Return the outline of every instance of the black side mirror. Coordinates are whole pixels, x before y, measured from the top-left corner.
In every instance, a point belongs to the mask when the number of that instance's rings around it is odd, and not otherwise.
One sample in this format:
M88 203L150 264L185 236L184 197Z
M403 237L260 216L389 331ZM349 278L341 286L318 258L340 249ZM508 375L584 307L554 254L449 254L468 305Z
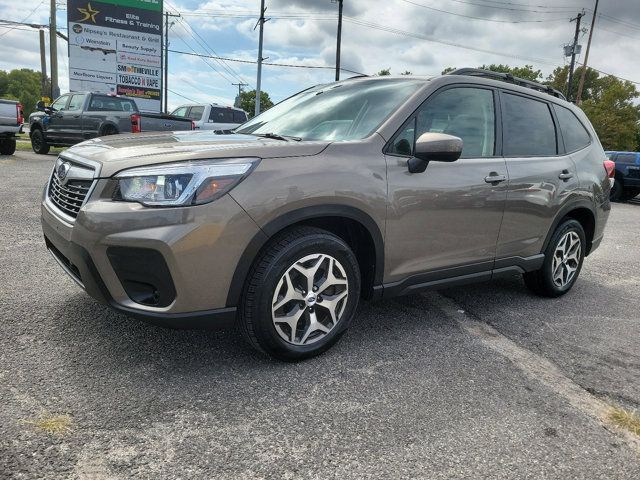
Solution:
M408 168L410 173L421 173L425 171L430 161L453 162L459 159L461 155L463 146L462 138L440 133L434 133L428 132L420 136L416 142L415 150L413 156L408 162Z
M45 109L45 105L43 101L41 100L36 103L36 110L40 111L44 111Z

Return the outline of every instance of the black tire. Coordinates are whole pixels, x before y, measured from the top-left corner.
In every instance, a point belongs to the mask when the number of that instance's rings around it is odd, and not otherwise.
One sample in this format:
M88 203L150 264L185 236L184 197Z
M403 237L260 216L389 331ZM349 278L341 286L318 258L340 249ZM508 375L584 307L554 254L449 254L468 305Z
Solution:
M32 148L35 153L44 155L48 154L51 146L47 143L42 130L38 128L31 132L31 140Z
M115 127L111 125L107 125L105 126L104 126L99 136L102 136L115 135L119 133L116 127Z
M356 311L360 294L360 273L356 257L348 246L342 239L327 231L312 227L297 227L283 232L272 239L255 261L249 273L242 295L240 309L240 327L244 336L254 348L282 361L299 361L319 355L336 343L351 323ZM272 300L279 282L291 266L306 256L315 254L329 255L336 259L344 269L348 283L348 294L342 314L333 328L316 342L304 345L295 345L283 339L277 332L272 319ZM303 303L299 308L306 311L307 307Z
M581 224L577 221L573 219L565 219L557 228L552 237L545 251L545 259L541 269L533 272L528 272L523 275L524 281L527 287L532 291L538 295L548 297L558 297L567 293L573 286L577 280L583 264L586 246L586 238L584 230ZM554 255L559 243L568 232L574 232L579 236L581 250L577 269L572 279L565 285L560 287L554 283L552 270Z
M627 201L631 200L640 194L640 189L636 188L625 188L623 194L623 200Z
M15 153L16 149L16 140L13 138L8 138L10 139L6 139L0 140L0 154L3 155L12 155Z
M624 190L623 182L620 179L616 178L610 192L610 201L615 202L619 202L623 200Z

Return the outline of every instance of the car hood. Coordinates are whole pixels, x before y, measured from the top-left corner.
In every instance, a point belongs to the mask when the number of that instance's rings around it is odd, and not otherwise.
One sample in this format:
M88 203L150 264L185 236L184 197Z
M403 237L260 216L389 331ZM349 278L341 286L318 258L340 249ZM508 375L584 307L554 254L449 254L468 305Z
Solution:
M99 177L109 177L124 169L155 164L204 159L251 157L265 158L310 156L318 154L328 146L330 142L306 141L286 141L264 138L251 135L231 134L227 135L204 131L200 132L159 132L125 135L118 135L96 138L76 145L63 152L60 156L69 160L90 161L100 168Z

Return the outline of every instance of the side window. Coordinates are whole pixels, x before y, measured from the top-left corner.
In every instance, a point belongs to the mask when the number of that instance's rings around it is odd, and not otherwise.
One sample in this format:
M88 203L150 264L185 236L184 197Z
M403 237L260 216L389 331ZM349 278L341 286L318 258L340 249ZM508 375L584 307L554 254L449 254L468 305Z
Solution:
M76 111L81 110L85 100L86 96L86 94L74 94L72 96L67 109L69 111Z
M233 114L231 109L212 107L210 114L210 120L215 123L233 123Z
M566 108L558 105L554 105L554 109L556 114L561 132L563 137L567 154L581 149L589 145L591 141L589 133L573 112Z
M552 156L557 154L557 143L555 127L549 106L544 102L512 94L503 93L503 152L505 156Z
M247 120L246 112L234 110L233 113L233 123L237 123L241 124L246 122Z
M172 112L171 115L181 117L185 117L189 108L188 106L182 106L184 107L180 107Z
M463 140L462 158L490 157L494 155L495 145L495 115L493 90L464 87L456 87L444 91L429 99L418 111L414 120L410 121L395 137L388 153L408 156L412 155L416 139L428 132L443 133L459 137Z
M68 99L70 95L63 95L57 99L51 104L51 108L52 108L57 111L60 110L64 110Z
M192 120L197 121L201 120L204 112L204 106L192 106L190 110L188 117Z

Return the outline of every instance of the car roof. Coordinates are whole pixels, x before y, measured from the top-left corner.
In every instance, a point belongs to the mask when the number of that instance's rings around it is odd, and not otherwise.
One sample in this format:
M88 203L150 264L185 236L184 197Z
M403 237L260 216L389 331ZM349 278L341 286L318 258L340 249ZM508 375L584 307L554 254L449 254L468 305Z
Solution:
M242 109L234 106L230 106L214 103L186 103L188 104L183 104L176 107L174 110L179 108L186 107L197 107L201 106L205 107L208 105L214 107L225 108L238 111L245 112Z

